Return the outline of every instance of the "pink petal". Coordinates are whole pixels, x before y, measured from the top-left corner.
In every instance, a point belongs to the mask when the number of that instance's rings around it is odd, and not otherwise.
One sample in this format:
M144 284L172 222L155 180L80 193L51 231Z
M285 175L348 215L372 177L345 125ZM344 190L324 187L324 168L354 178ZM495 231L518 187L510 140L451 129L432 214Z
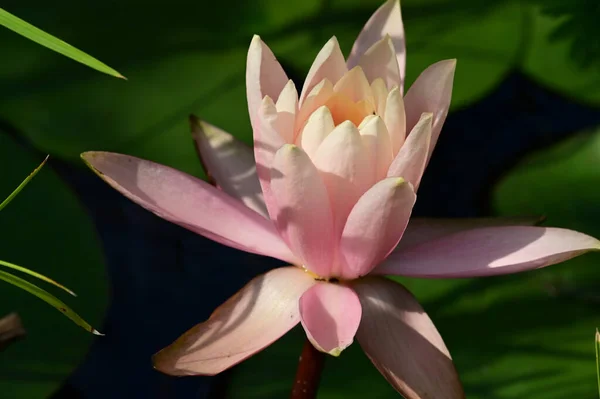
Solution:
M458 218L454 219L448 218L411 218L400 242L393 251L402 251L414 246L462 231L480 228L499 226L531 226L539 224L543 219L539 217L487 217L482 218Z
M600 242L594 238L575 231L557 228L521 226L507 226L483 228L463 231L412 247L404 251L396 251L387 258L385 262L378 266L373 272L377 274L394 274L413 277L436 278L456 278L501 275L536 269L559 263L592 250L600 250Z
M343 95L355 103L363 100L368 100L374 105L374 100L371 88L366 76L361 67L357 66L349 71L339 80L335 83L333 91Z
M87 152L82 154L83 160L104 180L114 188L133 201L162 218L223 244L249 252L272 257L296 264L297 260L280 238L271 222L220 190L199 179L166 166L126 155L104 152Z
M417 190L427 162L428 151L430 147L432 128L432 113L424 113L419 121L412 130L408 137L388 169L387 177L402 177L413 185L416 191Z
M361 305L355 292L350 288L339 284L323 283L318 283L305 292L300 299L300 312L302 325L309 339L318 350L337 356L352 343L361 319Z
M185 333L172 344L159 352L153 358L154 367L163 373L180 376L191 375L215 375L250 357L278 339L296 325L300 318L298 307L298 302L303 293L313 285L314 281L307 273L296 267L286 267L273 270L252 280L237 293L216 309L207 321L197 325Z
M268 217L259 181L257 176L253 153L251 148L228 133L193 116L191 120L192 133L198 153L206 173L213 179L218 187L231 196L240 200L251 209L264 216Z
M257 112L265 95L277 100L282 90L288 81L287 76L273 53L267 45L261 40L259 36L255 35L250 45L247 57L246 80L246 85L248 105L250 118L255 135L259 132L258 127Z
M456 64L456 60L452 59L438 62L430 66L424 71L421 74L409 89L404 99L406 114L406 124L407 130L411 130L417 123L421 117L422 113L429 112L433 113L432 135L428 158L429 159L434 148L447 115L451 100L453 81Z
M303 260L303 265L317 275L325 277L329 274L335 254L334 250L333 219L327 192L316 168L306 153L296 146L287 144L278 151L275 157L271 173L271 189L277 204L276 224L280 232L294 253Z
M459 378L448 350L431 320L414 297L401 285L386 279L370 277L356 281L352 286L359 296L363 311L361 323L357 333L357 340L365 353L388 382L407 399L423 399L427 398L446 399L461 399L465 397Z
M386 83L386 87L390 89L395 86L400 86L401 82L399 67L393 42L389 35L385 35L383 38L371 46L360 58L359 64L364 71L366 76L370 82L374 82L378 78L383 79Z
M359 128L365 150L369 156L372 169L374 173L374 181L378 181L385 178L393 158L390 138L384 121L378 115L371 115L364 119Z
M308 119L317 109L326 104L327 100L333 95L333 84L328 79L324 79L315 86L313 88L307 97L306 97L302 106L299 110L295 125L296 132L300 132L306 124Z
M385 115L386 103L388 94L388 90L384 81L380 78L374 80L371 84L371 89L373 93L376 113L382 117ZM404 115L404 109L402 103L402 112Z
M304 84L300 98L300 104L302 105L305 99L314 87L324 79L326 79L335 84L347 71L345 61L336 37L332 37L323 47L315 59L309 71Z
M412 186L401 178L388 178L377 183L362 196L352 210L345 225L340 243L340 250L345 263L340 277L347 279L353 279L366 275L396 247L408 223L416 198Z
M254 133L254 154L257 173L262 190L264 199L270 218L274 220L276 205L272 195L270 185L271 178L270 171L274 155L286 142L282 136L278 133L279 121L279 114L276 107L271 98L267 96L263 100L257 113L260 135L255 128Z
M309 157L314 158L319 147L325 138L332 132L335 127L332 115L328 107L322 106L315 111L309 118L301 133L297 139L298 143L309 156Z
M353 46L347 62L349 70L359 64L360 57L373 45L387 35L391 36L394 45L400 76L400 82L399 86L402 93L405 73L405 59L406 55L405 46L404 30L399 0L387 0L371 17L365 25L356 40Z
M334 234L337 242L340 236L347 217L355 203L360 197L373 183L373 172L366 152L359 132L352 122L346 121L336 127L327 137L318 149L314 162L327 188L333 213L335 229Z
M285 85L276 102L277 118L276 129L284 141L285 142L290 144L294 142L295 130L295 119L298 112L298 94L295 86L292 80L289 80L287 84Z
M406 127L407 129L406 121L404 100L400 89L396 86L391 89L387 96L385 107L384 120L389 132L392 144L393 156L397 155L406 138Z

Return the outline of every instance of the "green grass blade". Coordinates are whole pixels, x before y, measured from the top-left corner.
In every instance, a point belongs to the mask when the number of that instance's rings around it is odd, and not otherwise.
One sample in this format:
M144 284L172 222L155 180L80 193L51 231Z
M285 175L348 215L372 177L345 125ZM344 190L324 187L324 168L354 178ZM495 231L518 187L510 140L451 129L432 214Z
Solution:
M596 337L594 340L594 345L596 348L596 378L598 381L598 394L600 397L600 361L598 357L598 353L600 352L600 331L599 333L597 328L596 330Z
M115 77L124 79L126 78L117 71L91 56L61 40L49 34L0 8L0 24L13 31L37 43L61 54L96 70Z
M75 312L60 300L41 288L21 278L4 271L0 270L0 280L3 280L20 288L36 296L55 308L62 313L76 324L88 331L96 335L103 335L84 320Z
M1 210L13 200L17 195L31 180L41 169L45 164L47 161L49 156L46 156L46 157L42 163L32 172L29 175L2 203L0 203L0 210Z
M53 285L61 289L74 296L78 296L74 292L61 284L41 274L26 268L4 261L0 260L0 266L4 266L21 272L27 274L44 281Z

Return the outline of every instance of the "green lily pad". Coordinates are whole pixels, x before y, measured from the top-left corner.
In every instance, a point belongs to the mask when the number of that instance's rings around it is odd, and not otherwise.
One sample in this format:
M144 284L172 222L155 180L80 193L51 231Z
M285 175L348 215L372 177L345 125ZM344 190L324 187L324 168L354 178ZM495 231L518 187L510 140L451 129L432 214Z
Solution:
M571 40L558 40L552 37L553 30L565 20L560 16L551 16L543 14L539 7L533 7L530 14L531 22L531 42L522 66L523 70L536 80L547 86L570 97L596 105L600 104L600 77L597 66L583 67L579 61L572 56ZM592 46L596 39L590 38L590 46Z
M107 285L101 248L93 225L79 202L69 188L47 165L0 214L0 228L3 232L0 242L0 258L25 266L59 281L77 292L79 296L75 298L53 287L46 288L53 294L62 299L95 326L101 326L107 302ZM46 397L55 390L82 360L95 336L83 330L39 299L18 288L2 282L0 286L0 316L15 311L21 316L27 335L25 339L13 344L0 354L0 391L5 398ZM42 160L26 151L5 134L0 134L0 168L5 171L0 182L0 197L6 197Z

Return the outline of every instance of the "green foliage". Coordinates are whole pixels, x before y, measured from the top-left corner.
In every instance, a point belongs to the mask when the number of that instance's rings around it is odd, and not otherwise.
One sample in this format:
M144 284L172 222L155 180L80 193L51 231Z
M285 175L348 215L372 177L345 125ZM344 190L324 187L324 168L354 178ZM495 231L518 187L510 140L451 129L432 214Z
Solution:
M19 265L35 265L36 272L44 276L51 276L68 287L76 287L81 295L77 299L77 309L84 313L87 321L94 325L101 323L107 303L107 285L101 247L93 225L85 211L71 190L50 167L45 167L35 178L0 215L0 228L3 232L0 242L0 256ZM0 388L2 398L35 398L48 397L83 359L94 336L74 327L71 321L59 316L37 297L23 292L22 288L0 283L0 315L15 312L21 316L28 337L3 351L0 363ZM0 168L3 172L0 181L0 199L8 196L23 180L22 170L34 170L40 156L30 154L0 129ZM46 295L26 283L2 274L6 278L22 284L41 295ZM77 319L66 306L54 301L53 305L67 309L66 313ZM74 320L87 329L86 325L79 320Z
M596 334L594 337L594 346L596 350L596 379L598 382L598 395L600 395L600 354L599 356L600 348L600 333L596 327Z
M533 0L533 2L538 4L541 8L542 13L554 19L560 21L549 34L549 41L564 41L570 45L569 55L571 59L578 63L582 69L590 68L598 73L600 69L600 36L597 23L600 18L600 2L593 0L573 0L569 1L559 0Z
M109 75L121 78L125 78L120 73L91 56L55 37L47 33L0 8L0 24L13 31L41 45L94 69Z
M20 288L38 297L61 312L76 324L88 331L98 335L102 335L92 327L75 312L60 300L43 289L21 278L6 272L0 270L0 280L4 281ZM54 285L75 296L74 292L51 279L41 274L23 267L4 261L0 260L0 265L29 275ZM10 203L16 196L31 180L41 169L49 158L48 157L17 187L0 205L0 210Z

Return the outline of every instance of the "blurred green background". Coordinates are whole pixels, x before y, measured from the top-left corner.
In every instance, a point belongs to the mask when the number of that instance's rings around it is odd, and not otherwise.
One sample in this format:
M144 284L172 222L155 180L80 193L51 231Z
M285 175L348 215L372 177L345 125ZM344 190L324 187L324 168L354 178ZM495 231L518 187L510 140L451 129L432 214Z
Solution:
M107 150L136 155L203 176L188 130L187 115L193 113L251 143L251 131L246 107L244 73L246 51L253 34L261 34L299 86L317 51L334 34L347 54L359 30L381 0L267 0L259 2L153 1L56 2L7 0L1 7L106 62L128 78L128 82L102 75L0 28L2 59L0 66L0 160L2 175L0 197L8 195L48 152L56 165L86 175L77 156L85 150ZM465 163L483 149L502 160L503 171L494 170L477 189L487 191L481 209L449 210L450 217L489 212L498 215L547 215L547 225L567 227L600 237L600 76L600 48L595 22L600 11L596 0L554 1L402 0L407 42L407 77L409 85L426 66L443 58L458 58L451 117L453 133L466 144L456 148L451 137L435 152L450 151ZM600 319L600 272L596 271L600 255L591 254L548 269L499 278L443 281L401 280L417 295L443 335L462 377L468 398L596 398L593 336ZM0 216L0 257L49 275L80 294L68 303L101 331L108 303L114 302L107 277L107 257L112 244L98 235L97 213L75 192L72 184L51 168L46 168ZM84 360L94 338L72 324L42 302L6 284L0 287L0 315L18 310L29 336L0 354L0 395L4 398L42 398L52 395ZM302 332L297 330L223 377L229 396L239 398L279 398L288 394L302 343ZM338 359L329 359L319 398L394 397L393 392L355 344ZM538 103L553 102L546 124L530 121L535 108L495 109L489 99L503 90L514 75L536 86ZM149 397L130 393L147 384L132 376L129 387L115 386L111 397ZM452 198L457 191L470 192L468 175L440 194ZM76 396L58 392L55 397L95 397L75 376L71 383L80 387ZM189 287L172 286L161 300L169 302L169 291L199 294ZM471 125L464 120L482 118L481 107L487 107L488 119ZM502 124L506 136L490 131ZM175 327L167 335L174 337L184 330ZM141 364L150 371L149 352ZM228 273L233 273L243 265L231 264ZM528 85L516 102L528 97ZM138 331L151 340L154 331ZM431 165L452 169L461 165ZM97 184L90 172L88 185ZM190 316L200 322L204 313ZM99 381L106 370L97 368ZM224 278L214 284L228 285Z

